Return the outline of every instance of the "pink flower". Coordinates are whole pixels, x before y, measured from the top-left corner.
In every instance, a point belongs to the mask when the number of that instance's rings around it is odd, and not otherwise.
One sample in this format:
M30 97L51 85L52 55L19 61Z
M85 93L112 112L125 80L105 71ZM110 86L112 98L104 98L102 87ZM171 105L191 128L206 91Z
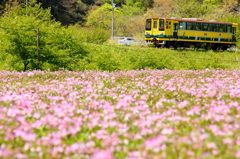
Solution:
M74 143L71 145L66 147L66 151L65 151L67 154L70 153L83 152L86 148L86 144L84 143Z
M223 140L223 144L227 144L232 145L234 143L233 139L229 138L224 138Z
M0 157L5 158L6 156L6 158L12 155L11 154L11 153L7 150L0 147Z
M153 149L158 147L165 148L160 146L162 145L165 145L166 140L167 142L167 137L163 135L158 135L157 137L149 139L146 140L144 144L146 149Z
M213 155L217 155L221 152L217 149L213 149L215 150L212 150L212 153Z
M212 149L213 149L217 148L216 144L214 142L210 142L207 144L207 148Z
M34 74L33 72L28 72L27 76L28 74L28 77L35 75Z
M54 145L60 145L61 143L61 139L57 138L54 138L50 140L50 143Z
M237 139L236 144L240 146L240 140L238 140Z
M13 97L10 95L7 94L3 96L0 98L0 101L7 102L9 102L13 100Z
M111 151L107 150L102 150L95 152L91 158L92 159L114 159L114 158Z
M13 156L18 159L23 159L28 158L27 155L19 153Z
M123 100L119 100L119 101L116 106L116 109L121 109L123 107L127 107L128 105L128 103L127 102Z
M23 100L22 103L23 108L24 107L28 107L32 105L31 101L27 100Z
M189 102L186 100L183 101L178 104L178 108L182 109L182 108L186 107Z
M238 150L235 154L236 159L237 158L240 158L240 150Z
M171 128L165 128L160 132L163 134L167 135L168 134L172 134L173 133L173 129Z
M41 115L41 114L37 112L33 114L33 117L37 119L39 119Z
M127 95L124 97L124 101L131 102L136 100L131 96L131 95Z

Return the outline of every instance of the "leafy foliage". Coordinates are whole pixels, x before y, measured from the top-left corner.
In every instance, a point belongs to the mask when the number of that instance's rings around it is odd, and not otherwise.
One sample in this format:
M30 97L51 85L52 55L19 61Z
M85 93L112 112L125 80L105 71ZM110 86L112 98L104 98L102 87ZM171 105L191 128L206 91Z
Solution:
M146 14L145 12L145 17L156 17L160 15L162 16L160 17L168 17L170 13L172 13L175 9L175 1L173 0L167 0L169 1L161 0L154 0L153 7L153 8L147 10Z
M208 14L211 10L208 5L204 4L202 4L199 2L195 0L175 0L175 7L173 14L172 12L172 16L180 18L189 18L196 17L200 18L204 15Z
M105 4L101 6L101 7L97 9L92 12L91 13L88 17L87 25L101 28L110 29L111 27L111 16L112 16L111 14L112 8L110 4L106 3Z
M37 68L37 64L40 60L40 69L46 69L46 65L48 69L57 70L62 67L66 68L71 70L70 64L75 63L86 54L77 39L73 40L73 34L65 28L61 27L60 23L54 22L51 18L50 9L45 10L40 8L40 5L35 5L28 8L29 14L27 14L23 8L16 8L11 12L5 15L1 20L2 28L0 33L3 37L0 42L2 52L10 54L15 57L15 63L22 63L23 65L22 71L26 71L28 69L33 69ZM40 36L40 43L41 48L37 48L37 36ZM37 34L37 28L40 28L40 34ZM38 54L37 50L40 50L40 55L36 55ZM21 68L14 68L17 70L21 70Z

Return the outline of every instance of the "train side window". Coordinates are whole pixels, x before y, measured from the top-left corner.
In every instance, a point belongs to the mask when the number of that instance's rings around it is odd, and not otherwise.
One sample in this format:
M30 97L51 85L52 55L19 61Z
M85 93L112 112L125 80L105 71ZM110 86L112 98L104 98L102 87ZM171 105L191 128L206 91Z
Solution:
M216 24L212 24L212 31L217 31L217 28Z
M229 25L227 25L227 32L230 33L232 32L232 27Z
M219 27L219 32L223 32L223 28L221 24Z
M151 19L147 19L146 22L146 30L151 30L151 22L152 20Z
M213 24L208 24L208 31L213 31Z
M196 23L196 30L202 30L201 23Z
M223 25L223 31L226 32L227 32L227 26L225 25Z
M183 28L183 22L180 21L179 24L179 29L182 30Z
M232 33L235 34L236 34L236 28L234 26L232 29Z
M232 30L232 41L236 42L236 29L237 31L236 27L233 27Z
M196 30L196 23L192 23L192 27L191 30Z
M225 30L225 25L219 25L219 32L225 32L226 28Z
M217 31L219 31L218 26L219 28L218 24L213 24L213 31L219 32Z
M187 22L182 22L182 25L180 29L182 30L186 30L187 28Z
M208 24L207 23L203 23L202 26L202 30L207 31L208 31Z
M192 26L192 23L191 22L187 22L187 30L191 30Z
M217 30L218 32L220 28L220 24L217 24Z

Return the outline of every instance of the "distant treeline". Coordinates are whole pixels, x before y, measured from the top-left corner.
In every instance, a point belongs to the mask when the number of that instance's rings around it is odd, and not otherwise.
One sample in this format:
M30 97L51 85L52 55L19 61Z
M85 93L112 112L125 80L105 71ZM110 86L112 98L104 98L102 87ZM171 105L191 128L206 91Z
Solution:
M142 10L141 14L163 16L176 15L181 16L188 17L195 17L198 13L197 17L204 16L206 17L206 15L215 19L210 12L216 12L223 13L219 16L225 16L222 14L227 12L232 14L239 15L240 13L240 0L167 0L169 1L161 0L113 0L117 7L128 6L126 15L129 16L136 15L136 8L134 12L135 7ZM106 3L111 4L112 0L0 0L0 15L1 15L12 10L13 7L26 7L26 5L31 5L35 3L41 3L42 8L51 8L51 13L54 19L60 22L64 25L68 25L77 23L83 25L87 22L88 18L93 12L101 7ZM222 11L219 10L222 9Z

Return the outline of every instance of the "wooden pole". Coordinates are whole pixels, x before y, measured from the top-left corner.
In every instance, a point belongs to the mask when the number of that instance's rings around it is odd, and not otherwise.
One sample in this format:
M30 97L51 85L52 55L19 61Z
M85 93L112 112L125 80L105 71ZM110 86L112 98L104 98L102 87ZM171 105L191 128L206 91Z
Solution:
M114 40L114 11L115 5L113 1L113 0L112 1L112 40Z
M39 48L40 44L40 40L39 36L40 38L39 33L39 26L37 29L37 39L36 43L37 47L37 60L36 67L37 71L39 68L40 54L40 49Z

